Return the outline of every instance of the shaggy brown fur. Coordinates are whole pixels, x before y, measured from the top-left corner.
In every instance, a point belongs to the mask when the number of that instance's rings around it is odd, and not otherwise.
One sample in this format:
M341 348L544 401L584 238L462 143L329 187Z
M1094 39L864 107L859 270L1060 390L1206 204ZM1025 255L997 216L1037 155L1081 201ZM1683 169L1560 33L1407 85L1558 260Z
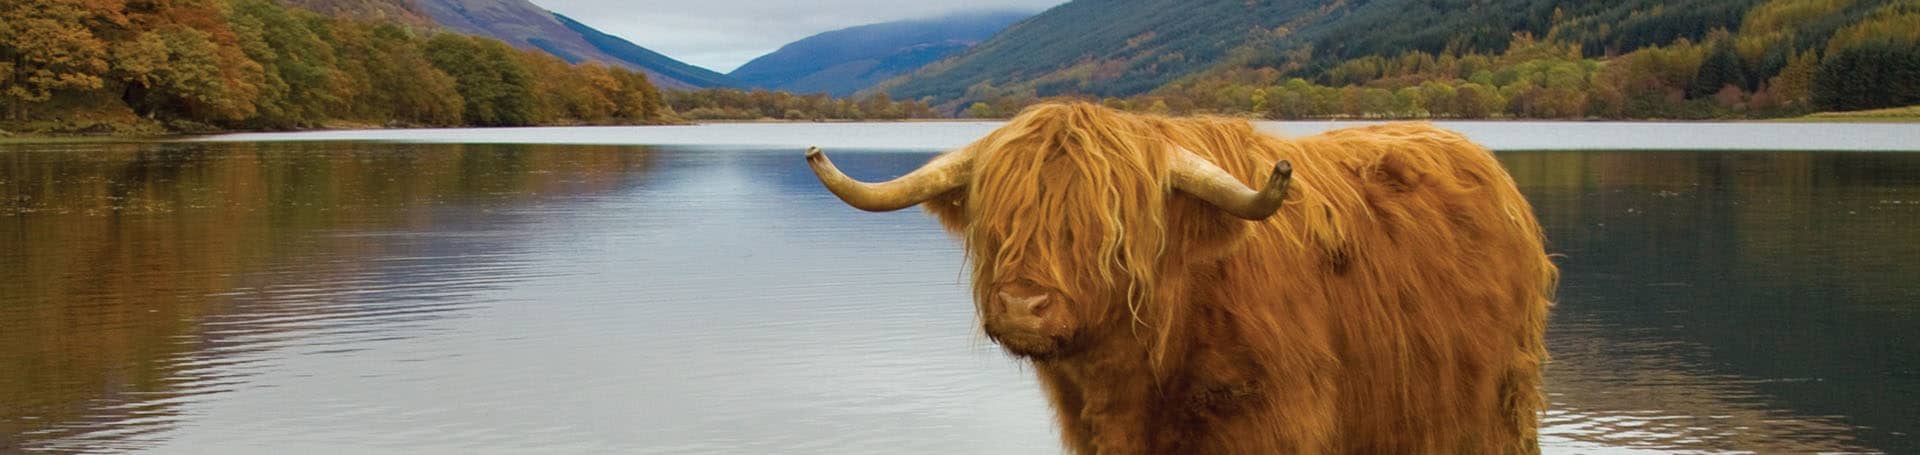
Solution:
M1075 453L1536 453L1536 422L1544 407L1540 380L1546 354L1542 338L1557 270L1544 253L1540 228L1514 183L1487 150L1452 132L1417 123L1369 126L1289 140L1262 134L1240 119L1142 117L1079 103L1038 105L959 153L977 153L970 184L924 204L966 242L983 319L996 289L1017 282L1058 291L1065 308L1038 338L988 331L1004 348L1031 361L1053 404L1066 446ZM1256 189L1277 160L1291 160L1295 179L1285 207L1266 222L1245 222L1169 187L1169 156L1177 146L1192 150Z

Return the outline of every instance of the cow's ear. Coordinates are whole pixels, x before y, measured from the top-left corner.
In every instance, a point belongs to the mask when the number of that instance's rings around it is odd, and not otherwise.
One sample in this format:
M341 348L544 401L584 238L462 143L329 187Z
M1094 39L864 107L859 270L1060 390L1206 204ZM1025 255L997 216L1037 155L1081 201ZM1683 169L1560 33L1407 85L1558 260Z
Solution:
M939 195L921 204L927 212L937 218L948 232L957 235L964 235L965 230L969 223L966 204L967 190L963 187Z

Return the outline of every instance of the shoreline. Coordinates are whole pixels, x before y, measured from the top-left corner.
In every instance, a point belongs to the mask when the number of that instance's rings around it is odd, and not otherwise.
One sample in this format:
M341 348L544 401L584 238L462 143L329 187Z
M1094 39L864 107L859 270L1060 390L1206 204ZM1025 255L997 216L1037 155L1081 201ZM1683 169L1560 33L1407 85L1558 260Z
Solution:
M751 122L709 123L673 128L549 128L503 129L377 130L319 132L234 134L187 139L196 142L370 142L581 145L679 147L712 147L767 151L820 147L831 150L937 150L966 146L1001 126L1000 121L964 121L857 123L807 125L790 122ZM1701 123L1661 122L1471 121L1439 121L1432 124L1455 132L1496 151L1543 150L1783 150L1920 151L1920 123L1825 123L1729 122ZM1300 137L1379 123L1379 121L1334 121L1254 122L1255 129L1282 137Z
M681 127L709 125L900 124L968 124L1005 122L1006 118L922 118L918 119L838 119L804 120L770 119L744 120L686 120L670 123L638 124L562 124L558 125L429 127L344 124L326 127L282 130L229 130L154 134L150 133L25 133L0 130L0 145L17 144L144 142L183 140L231 135L330 133L359 131L452 130L502 131L515 129L572 128ZM1506 118L1463 119L1443 118L1350 118L1270 119L1242 117L1253 123L1348 123L1415 122L1478 123L1633 124L1846 124L1881 125L1920 124L1920 106L1873 111L1821 113L1804 116L1766 119L1546 119Z

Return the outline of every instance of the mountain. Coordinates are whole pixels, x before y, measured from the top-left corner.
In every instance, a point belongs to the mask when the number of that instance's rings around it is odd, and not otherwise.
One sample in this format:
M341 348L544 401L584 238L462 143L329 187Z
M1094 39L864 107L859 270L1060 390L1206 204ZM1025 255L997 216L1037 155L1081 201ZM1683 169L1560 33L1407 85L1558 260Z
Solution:
M1240 0L1077 0L1052 8L1009 28L964 53L878 85L898 98L932 97L939 101L976 100L1018 92L1041 97L1070 94L1109 97L1142 94L1205 71L1226 68L1271 68L1312 78L1348 59L1366 56L1396 57L1406 52L1501 52L1516 36L1531 35L1577 44L1589 55L1628 51L1681 38L1699 41L1716 29L1738 29L1743 14L1764 0L1714 0L1589 2L1560 0L1281 0L1254 2Z
M739 82L717 72L683 62L634 44L626 40L603 32L556 13L555 18L601 52L619 61L632 63L655 75L696 87L738 86Z
M788 44L775 51L752 60L727 75L748 86L804 93L825 92L835 96L846 96L879 82L914 70L967 49L1019 20L1032 16L1032 12L1001 11L959 14L933 18L869 24L821 33Z
M646 71L658 87L679 89L734 85L733 81L721 74L677 61L545 10L525 0L413 0L439 24L458 31L499 39L518 46L537 48L571 62L594 60Z
M419 27L429 27L435 25L433 20L422 11L415 2L403 0L282 0L281 3L334 17L340 17L379 22L392 22Z
M683 89L738 85L732 79L716 72L675 60L544 9L525 0L281 0L286 3L314 11L333 15L366 19L391 19L418 25L423 22L459 32L499 39L517 47L541 50L573 64L590 60L647 73L653 83L662 88Z
M900 81L890 81L885 88L894 97L950 100L965 96L971 86L985 82L991 85L1027 84L1043 94L1071 92L1112 95L1142 92L1219 60L1231 49L1272 30L1287 19L1312 15L1319 1L1287 0L1252 2L1237 0L1079 0L1060 5L1012 26L957 57L930 65Z

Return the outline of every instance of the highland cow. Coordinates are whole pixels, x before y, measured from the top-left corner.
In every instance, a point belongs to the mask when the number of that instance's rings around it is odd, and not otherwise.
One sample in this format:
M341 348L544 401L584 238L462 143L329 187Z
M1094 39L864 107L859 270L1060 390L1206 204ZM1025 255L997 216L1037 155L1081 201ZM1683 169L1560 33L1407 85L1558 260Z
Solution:
M892 181L868 184L843 175L817 148L807 151L809 165L829 190L854 208L880 212L922 205L965 243L977 313L985 334L1008 353L1031 363L1054 408L1064 445L1070 452L1088 454L1537 453L1537 424L1542 408L1543 330L1558 272L1545 253L1541 229L1515 184L1488 150L1454 133L1421 122L1367 126L1290 139L1259 133L1243 119L1138 116L1083 103L1036 105L979 140Z

